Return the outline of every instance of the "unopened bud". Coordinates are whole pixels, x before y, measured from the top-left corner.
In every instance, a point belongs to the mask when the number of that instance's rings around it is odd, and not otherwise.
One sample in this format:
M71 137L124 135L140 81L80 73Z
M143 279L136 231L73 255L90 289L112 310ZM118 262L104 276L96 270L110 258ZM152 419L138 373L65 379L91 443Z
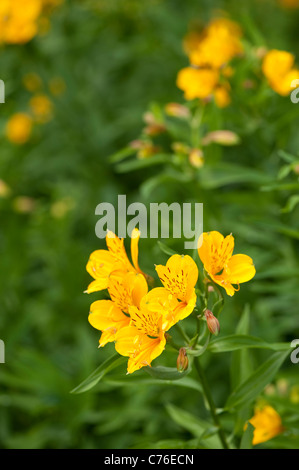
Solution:
M299 163L296 163L293 168L294 173L298 175L299 175Z
M171 116L183 119L187 119L190 117L190 113L189 109L185 106L178 103L167 103L165 107L165 112L170 116Z
M188 155L190 151L190 150L189 146L181 142L173 142L171 145L172 150L177 154L186 155Z
M183 347L181 348L180 348L177 360L177 368L178 372L184 372L188 367L188 357L186 351L187 350Z
M189 161L192 166L196 168L198 168L202 167L204 163L204 159L202 150L198 148L194 148L190 151L189 156Z
M240 143L240 139L238 135L235 133L231 131L227 130L220 130L218 131L214 131L207 134L202 140L202 144L204 145L208 145L212 143L216 143L218 144L230 146L231 145L236 145Z
M205 313L205 316L207 323L208 328L211 333L211 334L218 335L220 331L220 325L218 320L213 314L210 310L206 309L204 313Z
M155 136L160 134L166 131L166 127L164 124L154 123L146 126L143 130L146 135L151 136Z

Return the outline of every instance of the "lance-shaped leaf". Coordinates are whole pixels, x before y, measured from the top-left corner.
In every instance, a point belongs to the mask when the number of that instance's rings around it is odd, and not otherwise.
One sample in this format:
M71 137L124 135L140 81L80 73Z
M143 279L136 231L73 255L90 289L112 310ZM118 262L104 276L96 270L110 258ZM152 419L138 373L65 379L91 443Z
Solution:
M252 374L232 392L227 401L225 408L227 410L239 409L246 405L253 402L263 390L264 388L275 376L280 367L289 353L289 351L285 352L276 352Z
M82 393L92 388L110 371L127 361L127 357L122 357L117 354L107 359L103 364L102 364L86 379L80 384L70 392L76 394Z

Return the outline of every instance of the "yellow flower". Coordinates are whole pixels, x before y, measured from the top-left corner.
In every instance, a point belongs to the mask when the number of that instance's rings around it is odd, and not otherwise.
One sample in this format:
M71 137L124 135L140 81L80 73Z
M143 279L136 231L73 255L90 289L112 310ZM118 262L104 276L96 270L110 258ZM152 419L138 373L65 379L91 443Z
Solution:
M254 432L252 444L256 445L269 440L281 433L284 429L282 425L281 418L279 414L271 406L267 405L262 408L257 408L253 417L248 421L255 427Z
M223 235L216 231L209 232L206 232L201 235L198 242L198 253L205 269L213 281L225 289L228 296L233 296L236 290L239 290L239 284L246 282L253 278L256 272L252 259L248 256L242 254L232 255L234 247L234 237L230 235L224 238ZM233 287L237 284L237 288Z
M87 264L86 268L89 273L95 280L88 286L87 293L89 293L102 290L107 288L109 283L109 277L114 270L124 275L128 272L133 272L142 274L146 277L139 267L138 262L138 243L140 236L140 231L135 228L132 233L131 238L131 253L133 265L132 265L127 256L124 245L124 240L117 237L113 232L109 231L106 237L106 243L109 250L97 250L92 253Z
M213 68L219 68L228 63L232 58L241 53L243 49L240 38L241 38L242 34L240 27L235 23L227 19L221 18L217 18L212 20L205 30L202 38L197 47L192 49L189 57L191 64L199 66L209 66Z
M41 88L42 84L42 80L41 79L37 74L33 73L27 73L23 78L23 83L25 87L27 90L32 92L36 91Z
M19 144L23 144L28 141L31 134L32 128L32 121L31 117L24 113L15 113L9 120L6 126L6 135L9 140L14 143Z
M37 94L39 95L36 95L30 99L30 106L33 113L37 121L43 123L48 122L52 115L52 103L47 96L42 94Z
M100 346L104 346L108 342L114 341L116 333L122 328L130 324L129 307L133 305L139 306L142 298L147 293L148 289L146 281L143 275L132 272L126 274L113 272L109 279L108 291L112 300L100 300L93 302L90 308L90 313L88 319L91 325L102 332L100 340Z
M187 67L179 71L177 78L177 86L184 91L184 95L187 100L191 100L197 98L206 98L211 95L219 79L219 72L216 70L208 68L197 69L192 67Z
M229 92L229 87L228 83L225 87L224 85L219 85L215 88L214 93L215 102L218 107L221 108L227 107L230 104L231 100Z
M287 96L292 90L291 84L294 79L299 79L299 71L294 67L294 63L295 59L294 55L286 51L274 50L269 51L265 56L263 60L262 66L262 70L264 74L267 79L269 84L274 91L283 96Z
M183 302L188 302L194 295L194 288L198 278L198 269L196 264L192 258L188 255L183 255L175 254L168 259L166 266L162 265L157 265L156 270L161 281L166 289L167 289L174 295Z
M280 5L283 7L293 9L293 8L295 9L299 7L299 0L279 0Z
M41 12L42 6L41 0L28 0L25 2L22 0L1 0L0 13L0 42L15 44L20 43L25 43L32 39L37 33L37 20Z
M175 322L172 313L178 306L179 301L163 288L154 288L140 300L140 307L136 306L129 307L129 312L131 319L129 326L124 327L118 330L115 337L115 348L118 353L129 357L127 372L131 373L145 366L150 366L152 361L163 352L166 342L165 333Z

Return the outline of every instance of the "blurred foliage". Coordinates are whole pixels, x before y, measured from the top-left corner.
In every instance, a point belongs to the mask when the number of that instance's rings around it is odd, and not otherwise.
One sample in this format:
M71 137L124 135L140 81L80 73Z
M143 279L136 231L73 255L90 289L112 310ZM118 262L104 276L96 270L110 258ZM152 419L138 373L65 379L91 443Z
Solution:
M239 86L246 77L252 79L252 64L244 63L233 78L232 106L219 111L212 103L203 123L207 130L228 129L239 135L241 142L234 147L208 146L205 155L205 165L185 180L171 160L143 169L134 156L123 162L114 163L108 157L138 138L144 126L141 118L151 102L160 110L171 101L183 102L182 93L175 86L177 71L188 64L182 46L182 39L193 23L205 24L218 10L225 11L242 26L244 37L254 45L287 50L299 57L297 30L299 10L284 9L274 0L239 1L235 0L208 0L184 2L165 0L87 0L64 2L51 12L49 31L22 45L2 45L1 50L1 78L5 84L6 103L1 105L0 205L1 215L0 245L1 253L0 289L1 295L0 336L5 343L6 364L0 364L0 448L60 448L197 447L209 420L200 389L192 373L181 380L160 382L143 371L126 378L124 363L108 374L91 390L83 394L69 393L113 353L113 344L97 350L98 334L87 322L89 305L98 295L82 295L90 279L84 268L90 252L105 245L95 237L95 207L102 201L117 203L117 194L127 194L128 201L165 202L197 200L204 203L204 229L235 234L237 251L253 257L257 270L256 278L232 298L227 298L221 317L221 335L233 335L246 307L250 313L247 327L238 333L250 334L271 343L288 342L299 336L299 265L298 184L299 108L264 85L258 92ZM279 372L260 395L282 415L286 432L260 447L299 448L299 430L298 367L287 358ZM244 349L236 351L205 355L203 361L217 406L222 407L230 393L229 372L234 386L244 380L273 353L262 349ZM14 113L33 113L29 100L38 93L50 99L52 116L39 122L35 120L29 140L20 146L6 138L6 123ZM140 265L153 275L154 263L164 263L167 258L155 240L141 239L140 244ZM238 414L237 433L242 434L242 423L252 415L252 408ZM165 366L176 366L176 354L169 352L159 360ZM213 432L205 438L208 447L219 446ZM223 417L224 429L233 431L232 416ZM182 244L170 240L166 243L176 251L183 252ZM34 91L28 89L28 73L39 78L30 82ZM262 79L258 70L254 70L254 80ZM230 365L239 363L240 371Z

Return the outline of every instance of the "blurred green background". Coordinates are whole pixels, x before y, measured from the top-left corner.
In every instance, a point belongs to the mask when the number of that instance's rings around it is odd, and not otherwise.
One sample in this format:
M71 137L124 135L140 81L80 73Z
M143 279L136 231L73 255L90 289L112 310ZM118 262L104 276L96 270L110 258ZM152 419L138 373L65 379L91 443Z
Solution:
M299 300L299 242L298 205L290 214L281 212L292 192L285 190L260 190L268 180L274 181L283 162L277 153L280 148L297 155L299 142L298 127L299 107L271 92L265 104L254 101L254 92L236 92L236 104L219 112L221 126L241 134L242 144L232 149L215 150L222 159L238 166L239 176L231 181L232 167L227 169L226 177L209 166L204 176L211 182L194 194L176 181L158 189L154 195L140 195L139 188L148 176L148 170L119 174L107 158L139 135L143 126L142 117L150 102L183 102L182 92L175 85L176 73L188 63L182 47L182 39L193 22L204 24L219 10L226 12L243 27L244 36L255 45L287 50L299 57L298 28L299 10L282 9L274 0L237 1L97 0L91 1L64 1L50 16L51 30L24 45L6 45L1 48L1 75L6 87L6 103L1 105L0 128L1 132L0 177L10 187L10 194L0 199L1 220L0 239L1 258L0 285L1 300L0 337L5 343L6 363L0 365L0 448L124 448L145 445L167 439L192 439L192 432L172 421L164 405L170 403L200 417L207 417L199 391L181 387L127 381L122 367L116 380L106 380L82 396L69 393L113 352L113 344L98 350L99 334L87 321L90 303L99 298L99 294L83 295L90 278L85 269L90 252L106 245L95 236L95 208L101 201L115 202L118 194L126 194L129 200L150 202L186 200L191 197L204 204L205 230L219 230L236 236L236 251L252 256L257 268L256 278L231 299L227 299L221 321L222 334L232 334L246 304L251 312L250 333L269 341L290 341L299 336L298 304ZM11 143L5 135L5 125L12 114L28 110L28 103L33 94L24 87L24 76L37 73L42 83L40 91L49 97L53 105L53 117L49 122L35 125L30 140L22 146ZM221 406L229 392L228 380L230 353L205 357L208 375L217 405ZM298 383L298 367L287 360L277 380L281 379L271 400L289 416L299 409L298 401L290 401L290 393ZM140 240L140 265L153 273L154 264L165 262L167 258L158 248L155 240ZM279 437L265 446L298 447L298 435L291 438ZM50 82L58 76L65 84L65 90L57 96L51 93ZM268 355L262 351L252 351L253 368ZM176 356L171 354L160 361L175 366ZM150 170L150 175L160 171L159 167Z

